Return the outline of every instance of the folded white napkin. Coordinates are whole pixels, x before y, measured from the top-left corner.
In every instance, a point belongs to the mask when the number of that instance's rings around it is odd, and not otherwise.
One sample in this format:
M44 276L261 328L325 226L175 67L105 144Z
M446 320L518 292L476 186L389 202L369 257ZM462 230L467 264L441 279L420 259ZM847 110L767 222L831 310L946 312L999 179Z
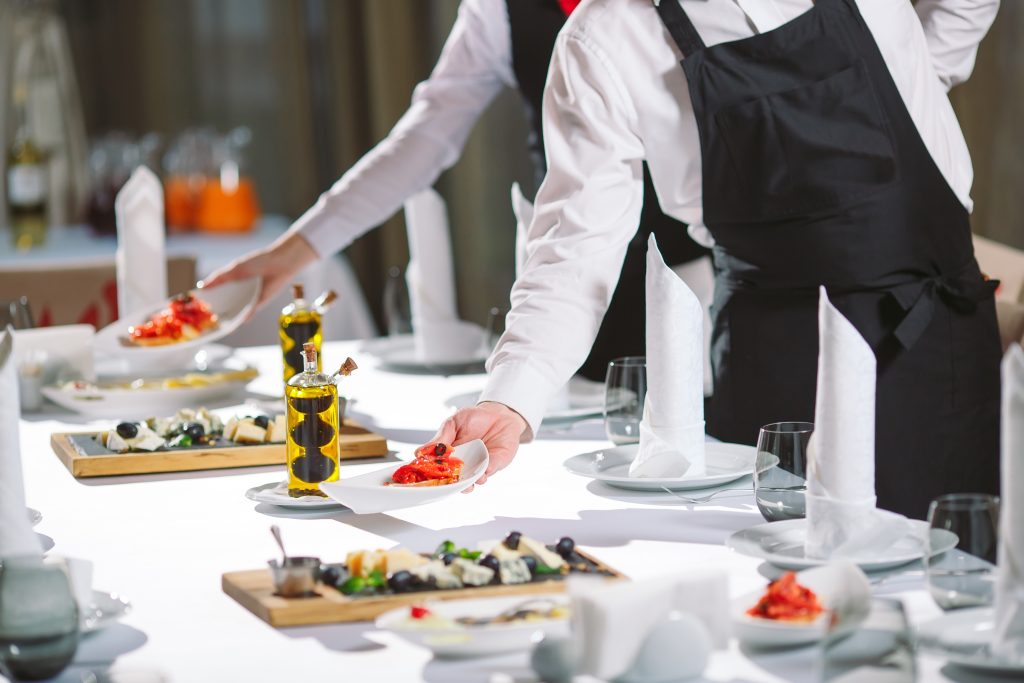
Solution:
M12 329L0 333L0 558L19 556L42 556L43 551L37 536L32 529L25 501L19 434L20 410L17 373L14 360Z
M1016 661L1024 660L1024 350L1017 344L1012 344L1005 355L1002 365L1002 395L1001 436L1002 462L1001 483L1002 493L997 575L995 591L996 630L993 645L995 651Z
M819 304L819 351L814 431L808 447L809 462L806 501L807 535L805 545L806 556L816 558L852 558L884 550L910 532L909 522L902 516L876 509L875 484L875 431L876 363L873 351L853 325L830 303L825 288L821 286Z
M699 300L687 286L665 263L652 234L648 243L646 282L646 339L647 389L637 457L630 465L629 475L635 477L663 477L702 476L705 472L703 389L703 311Z
M411 197L404 205L410 253L410 261L405 273L409 292L417 360L424 362L457 362L478 357L483 341L481 328L460 320L457 313L455 282L447 210L443 199L433 190L427 189Z
M115 201L118 242L116 261L119 315L123 317L129 314L145 312L142 308L168 299L166 262L163 190L160 180L149 168L140 165L119 192Z
M591 675L604 680L616 678L627 671L634 662L649 634L674 612L692 615L705 626L713 647L723 648L729 640L728 580L724 574L706 572L683 577L669 577L633 582L608 582L601 580L573 580L569 582L573 638L580 658L577 673Z

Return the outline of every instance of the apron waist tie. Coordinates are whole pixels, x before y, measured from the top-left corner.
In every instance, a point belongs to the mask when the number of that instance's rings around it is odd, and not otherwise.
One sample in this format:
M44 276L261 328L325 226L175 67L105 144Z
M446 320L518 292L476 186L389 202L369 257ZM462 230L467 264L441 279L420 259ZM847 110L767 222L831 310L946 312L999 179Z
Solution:
M940 275L888 288L890 295L906 314L892 333L905 349L911 349L927 328L934 316L937 297L942 299L950 308L964 315L975 311L978 304L992 296L999 282L980 277L975 269L969 268L956 275Z

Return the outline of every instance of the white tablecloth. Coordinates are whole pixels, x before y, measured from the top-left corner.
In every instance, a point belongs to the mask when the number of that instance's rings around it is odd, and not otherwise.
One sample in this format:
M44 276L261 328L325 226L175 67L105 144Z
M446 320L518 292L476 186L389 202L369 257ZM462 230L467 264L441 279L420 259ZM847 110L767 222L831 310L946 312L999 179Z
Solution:
M298 279L306 288L308 295L313 298L326 289L335 289L341 297L324 320L325 339L337 340L365 338L376 335L376 329L357 280L346 258L337 255L314 263L301 273ZM100 263L112 263L116 248L116 236L97 236L86 226L51 227L45 245L26 251L17 251L6 241L0 242L0 270L7 266L53 269L75 265L84 266ZM268 245L288 228L289 222L284 216L264 216L251 232L236 234L174 233L167 235L167 257L189 256L196 258L197 277L204 277L238 257ZM252 320L223 341L235 347L277 343L277 315L291 298L287 289L254 316Z
M529 679L526 655L452 662L432 660L428 652L363 623L274 630L220 592L221 573L260 567L278 553L267 528L278 523L290 552L340 562L351 549L402 546L428 551L446 537L466 546L516 530L548 541L569 534L582 547L635 579L710 567L729 574L734 596L765 585L756 560L732 553L722 545L731 532L762 522L749 493L690 508L666 494L640 494L612 489L565 472L561 462L575 454L602 446L600 422L579 425L567 432L554 432L523 448L511 467L471 494L390 514L292 513L252 503L243 496L247 488L283 478L279 467L75 481L48 447L51 432L80 429L89 424L66 414L51 413L21 423L28 504L44 514L37 531L52 539L54 553L95 560L95 587L129 596L135 609L123 622L83 639L76 661L81 663L59 680L80 682L82 673L114 661L115 670L161 673L162 680L188 683L211 682L426 681L444 683ZM371 359L358 353L355 342L328 344L325 353L330 363L352 354L362 366L347 384L346 393L357 399L355 415L387 436L393 449L406 450L429 439L447 413L445 398L481 388L481 375L445 378L401 375L375 370ZM755 683L817 681L818 648L771 653L742 652L736 645L714 655L704 680ZM918 572L880 584L875 593L900 597L915 623L939 616ZM242 356L266 369L249 389L267 393L280 392L277 347L242 349ZM920 655L921 681L950 681L937 659ZM381 464L343 465L343 475L358 474Z

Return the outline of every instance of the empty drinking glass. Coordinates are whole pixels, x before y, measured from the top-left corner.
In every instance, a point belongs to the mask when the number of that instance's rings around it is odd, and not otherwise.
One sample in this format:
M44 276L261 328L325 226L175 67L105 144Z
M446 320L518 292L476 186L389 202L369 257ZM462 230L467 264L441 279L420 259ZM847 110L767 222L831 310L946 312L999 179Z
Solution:
M807 447L815 425L805 422L779 422L766 425L760 430L757 446L754 477L755 498L758 508L765 520L771 522L805 517L805 501L807 466Z
M388 271L383 294L383 306L388 336L394 336L412 333L412 318L408 288L402 270L396 266L392 266Z
M642 419L647 388L646 357L622 357L609 362L605 385L605 404L604 413L607 438L617 445L631 444L639 442L639 426Z
M39 680L54 677L70 663L76 651L79 638L79 610L73 594L65 563L57 558L11 557L0 560L0 673L14 680Z
M997 560L999 501L997 496L982 494L948 494L935 499L929 507L929 557L927 561L928 586L931 596L942 610L992 605ZM938 546L947 547L956 536L956 547L935 556L931 551Z

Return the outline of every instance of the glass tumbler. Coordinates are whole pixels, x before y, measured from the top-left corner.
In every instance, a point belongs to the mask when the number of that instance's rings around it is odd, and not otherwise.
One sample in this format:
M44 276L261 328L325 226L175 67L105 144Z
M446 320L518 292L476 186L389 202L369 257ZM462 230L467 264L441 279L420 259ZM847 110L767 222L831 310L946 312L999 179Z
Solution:
M757 447L754 477L754 487L756 504L764 519L770 522L804 518L807 468L807 448L814 426L811 422L779 422L766 425L760 429Z
M605 400L604 413L606 433L609 440L618 445L639 443L639 426L643 417L644 405L647 389L646 358L637 356L614 359L609 363L605 383Z
M412 317L409 293L404 274L401 269L393 265L388 271L383 293L383 304L384 314L388 336L394 336L412 333Z
M79 611L72 589L66 564L58 558L10 557L0 560L0 673L13 680L40 680L55 677L72 661L79 642Z
M998 540L999 497L985 494L949 494L937 498L930 504L928 516L929 528L929 556L927 561L928 591L941 609L950 610L968 607L979 607L993 604ZM941 547L948 547L955 535L955 548L938 554L933 553Z

